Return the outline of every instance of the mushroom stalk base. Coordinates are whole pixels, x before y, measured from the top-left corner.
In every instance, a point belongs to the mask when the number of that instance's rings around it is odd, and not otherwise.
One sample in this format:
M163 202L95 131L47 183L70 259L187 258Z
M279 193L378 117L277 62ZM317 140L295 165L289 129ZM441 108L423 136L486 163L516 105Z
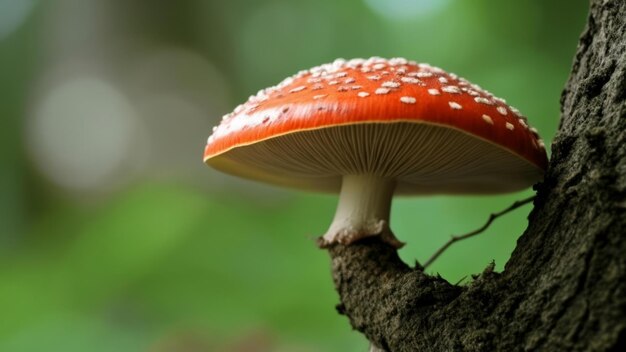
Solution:
M337 243L346 245L367 237L380 235L382 240L398 248L404 245L396 238L389 227L389 221L392 197L395 187L395 181L378 176L365 174L363 175L347 175L343 177L339 201L334 219L328 231L319 240L320 247L324 248Z

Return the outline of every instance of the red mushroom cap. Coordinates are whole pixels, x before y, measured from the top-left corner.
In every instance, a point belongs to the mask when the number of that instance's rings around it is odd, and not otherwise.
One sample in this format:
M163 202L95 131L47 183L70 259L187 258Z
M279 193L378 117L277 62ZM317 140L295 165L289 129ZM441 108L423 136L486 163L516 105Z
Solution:
M273 87L262 90L222 119L209 139L204 152L204 162L229 173L274 183L310 189L338 190L340 176L349 172L372 172L399 179L401 193L494 193L521 189L539 180L547 166L547 158L543 142L519 111L480 87L439 68L398 58L392 59L373 58L366 59L341 60L302 71ZM338 150L347 146L330 146L328 138L339 140L353 134L389 133L390 129L416 131L403 142L433 139L442 150L441 155L423 145L407 150L383 150L395 140L388 136L375 147L368 145L367 137L357 138L355 147L364 155L345 161L337 160ZM427 175L404 170L394 175L394 167L372 167L371 162L363 162L365 170L355 167L337 170L316 159L322 151L309 151L316 148L331 148L333 164L355 164L355 159L380 158L382 154L397 153L423 154L432 161ZM452 171L454 186L437 187L437 179L447 171ZM302 138L315 139L322 133L335 133L331 129L340 129L345 137L327 135L316 142L305 142ZM500 183L500 178L513 178L509 186L506 180L492 189L488 183ZM272 153L284 160L273 164ZM485 185L474 187L483 177ZM368 132L374 128L389 131ZM496 160L503 167L495 167ZM491 165L481 169L482 163ZM293 151L287 159L284 154ZM268 147L269 141L277 146ZM396 158L399 163L409 162ZM463 178L469 181L463 186Z

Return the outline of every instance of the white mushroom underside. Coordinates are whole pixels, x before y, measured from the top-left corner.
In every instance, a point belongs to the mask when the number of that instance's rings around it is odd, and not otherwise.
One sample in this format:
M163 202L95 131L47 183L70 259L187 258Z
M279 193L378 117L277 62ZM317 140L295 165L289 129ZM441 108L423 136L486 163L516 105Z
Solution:
M396 194L464 194L509 192L525 188L540 179L542 171L521 157L504 148L456 129L425 123L396 122L392 123L370 123L306 130L287 134L250 145L238 147L206 161L211 165L223 171L240 176L280 185L318 191L339 192L343 175L370 174L396 180Z

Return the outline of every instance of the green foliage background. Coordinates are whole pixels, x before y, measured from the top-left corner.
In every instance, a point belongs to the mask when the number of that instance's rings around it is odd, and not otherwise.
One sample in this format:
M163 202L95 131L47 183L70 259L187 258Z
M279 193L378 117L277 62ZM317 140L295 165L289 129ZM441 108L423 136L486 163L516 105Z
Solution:
M238 0L230 1L85 1L75 0L23 1L33 4L21 14L14 10L16 1L4 0L0 2L0 137L0 351L365 351L367 344L332 307L339 301L331 283L328 255L314 246L312 238L324 232L332 217L336 199L331 196L276 189L219 175L200 164L204 140L220 117L261 88L271 85L300 70L341 57L400 56L433 64L468 78L507 100L526 114L549 144L558 124L560 95L586 15L586 1L391 0L339 1ZM66 67L61 80L85 68L72 62L88 62L88 74L116 84L121 92L130 91L128 80L144 64L136 62L158 49L190 52L204 64L202 73L191 66L159 72L149 79L168 77L174 95L198 88L203 102L198 105L206 128L193 136L182 128L176 139L165 129L161 145L155 164L111 186L77 190L55 183L40 166L37 149L28 132L37 110L39 96L45 95L49 73L60 65ZM450 236L481 226L488 214L531 194L530 190L517 194L488 197L455 197L401 198L394 201L391 224L399 238L409 243L400 252L405 261L424 260ZM452 247L429 270L454 282L480 271L493 259L501 271L525 226L528 206L496 222L484 235ZM180 152L175 147L188 138L195 149ZM170 120L184 127L186 121L173 113ZM137 98L128 92L128 100L133 107ZM1 31L17 20L12 31ZM77 132L68 130L66 137L72 139Z

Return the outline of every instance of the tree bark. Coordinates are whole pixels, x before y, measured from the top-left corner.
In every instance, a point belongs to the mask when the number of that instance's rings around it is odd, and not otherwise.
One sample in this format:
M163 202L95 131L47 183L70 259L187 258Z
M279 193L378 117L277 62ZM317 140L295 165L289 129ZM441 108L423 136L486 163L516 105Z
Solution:
M368 239L348 246L336 245L330 248L334 281L341 298L337 310L348 317L353 328L363 333L377 348L388 351L626 351L626 0L592 0L588 23L580 39L571 74L561 97L561 123L553 144L551 161L544 180L535 187L537 194L527 228L502 273L495 273L491 265L466 286L452 285L441 278L426 275L420 267L411 268L400 260L395 249L375 239Z

